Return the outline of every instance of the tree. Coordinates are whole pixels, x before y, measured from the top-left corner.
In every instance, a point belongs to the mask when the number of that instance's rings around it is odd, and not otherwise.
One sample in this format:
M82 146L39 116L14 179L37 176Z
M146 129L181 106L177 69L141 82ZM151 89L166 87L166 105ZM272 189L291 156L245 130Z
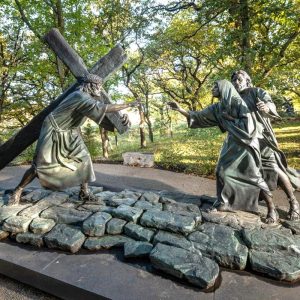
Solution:
M271 88L283 65L290 68L289 78L296 76L297 70L291 66L299 59L299 45L300 23L300 5L299 0L272 0L268 1L248 0L235 0L215 1L211 0L197 1L171 1L165 5L154 8L169 16L173 19L179 18L184 12L186 19L181 18L183 24L189 22L194 29L185 31L184 36L180 35L180 41L191 41L202 33L206 31L207 35L213 35L218 45L212 52L209 52L210 57L218 62L222 61L216 74L220 77L227 76L235 69L244 69L252 76L255 83ZM283 82L276 87L278 91L284 91Z
M136 101L140 101L141 100L140 95L141 90L139 85L137 85L136 78L136 72L141 66L143 62L144 58L144 53L141 51L138 56L134 57L132 57L130 63L126 65L124 65L122 69L123 71L124 83L125 85L129 90L132 94ZM141 148L145 148L146 147L146 143L145 124L145 117L143 109L141 105L138 108L139 113L140 117L139 131L140 133L140 144Z
M115 41L109 45L104 42L103 36L100 36L96 24L99 23L97 10L98 1L90 1L80 2L73 0L62 1L60 0L45 0L38 3L34 1L15 0L13 5L8 1L5 5L3 11L3 18L7 17L7 13L10 9L20 24L26 24L27 31L29 37L23 48L29 59L30 65L18 66L18 74L22 75L20 81L14 83L14 98L12 102L14 109L20 111L25 109L24 100L31 106L35 103L43 106L52 100L59 93L58 89L64 90L68 85L72 79L67 69L64 68L61 62L44 44L43 36L51 27L58 27L62 33L89 64L94 63L96 57L106 52ZM23 126L36 110L31 108L25 113L16 114L21 116L20 122ZM87 30L82 34L83 23ZM102 1L103 5L109 3L109 1ZM114 3L120 3L120 1L114 1Z

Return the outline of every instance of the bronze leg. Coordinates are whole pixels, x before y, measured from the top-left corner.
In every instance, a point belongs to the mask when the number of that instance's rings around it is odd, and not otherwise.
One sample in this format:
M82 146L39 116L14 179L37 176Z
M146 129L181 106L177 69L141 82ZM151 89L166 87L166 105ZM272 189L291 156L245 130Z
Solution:
M81 184L81 186L78 199L87 202L95 202L97 201L97 197L96 197L89 191L88 184L89 183L85 182Z
M19 204L21 195L24 188L27 185L31 182L32 182L35 177L37 177L37 173L35 168L34 166L30 166L32 167L26 171L23 176L20 183L19 184L15 189L8 202L8 205L17 205Z
M289 201L290 207L287 217L287 219L292 220L299 220L300 218L300 209L299 204L293 192L293 188L287 175L280 169L278 171L278 183L279 185L283 190L287 196Z
M264 190L261 190L261 192L260 197L265 201L267 205L268 211L266 218L266 223L269 224L274 223L278 221L278 214L275 207L273 200L273 197L271 193Z
M81 197L85 198L84 197L88 196L89 193L88 184L87 182L83 183L82 183L80 188L79 197L79 198Z

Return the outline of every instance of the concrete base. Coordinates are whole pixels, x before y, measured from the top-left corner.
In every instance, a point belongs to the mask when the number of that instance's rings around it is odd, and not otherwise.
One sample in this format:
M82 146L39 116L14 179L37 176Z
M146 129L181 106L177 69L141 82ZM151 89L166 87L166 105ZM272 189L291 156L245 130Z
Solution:
M0 273L7 276L64 299L145 299L213 299L217 300L232 299L254 300L259 299L280 299L298 300L300 293L300 284L286 284L245 272L222 271L218 287L213 291L206 293L192 286L177 281L150 269L149 264L138 261L125 261L121 251L104 251L93 253L81 251L75 255L47 249L39 249L10 242L0 242ZM140 188L156 190L165 190L188 193L194 195L215 195L215 181L204 178L153 169L143 169L112 165L95 165L97 180L94 184L108 188L114 187L117 191L126 188ZM6 189L15 187L28 166L8 168L1 171L0 178L0 188ZM280 189L274 192L274 201L279 206L287 204L286 197ZM38 186L39 182L35 180L31 185ZM296 198L300 200L300 192L296 192Z
M44 249L39 249L28 246L24 247L14 242L0 242L0 273L63 299L79 300L84 299L117 299L127 300L142 299L212 299L218 300L229 299L241 299L245 300L264 299L299 299L300 288L299 283L294 285L282 283L251 274L245 271L239 272L222 271L220 280L213 290L205 292L190 285L182 283L173 278L169 278L152 269L149 264L138 260L125 262L121 251L113 250L90 253L83 251L75 255Z
M0 242L0 273L44 291L63 299L132 299L198 299L213 299L213 293L205 293L200 290L189 285L174 281L174 278L170 279L152 270L149 271L150 264L140 261L135 261L135 263L125 262L121 251L115 250L104 251L93 253L82 251L75 255L68 254L61 252L34 248L27 245L23 247L16 243L12 242Z

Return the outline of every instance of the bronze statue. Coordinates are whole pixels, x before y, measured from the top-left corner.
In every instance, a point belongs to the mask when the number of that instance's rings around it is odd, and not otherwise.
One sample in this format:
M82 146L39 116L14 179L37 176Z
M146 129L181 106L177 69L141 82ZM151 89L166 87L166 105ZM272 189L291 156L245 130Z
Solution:
M286 159L282 151L278 148L278 144L273 130L271 124L270 119L275 118L280 118L276 110L276 107L268 93L261 88L253 87L250 76L244 70L240 70L233 73L231 77L231 81L242 98L245 102L251 113L263 126L263 138L259 140L260 144L261 159L262 163L263 176L271 191L276 189L278 184L286 194L289 200L290 206L287 218L291 220L298 220L300 217L300 213L299 204L293 192L293 187L299 189L300 187L300 178L296 171L288 167Z
M274 206L271 193L266 183L261 174L261 165L259 141L262 136L263 127L252 115L247 106L234 87L228 80L221 80L216 82L212 90L213 96L219 98L219 102L211 105L205 109L200 111L186 111L179 106L177 102L168 102L171 109L178 111L186 117L190 128L200 128L218 126L222 132L228 132L227 136L223 144L220 154L216 170L217 182L218 209L227 211L238 210L257 212L259 195L264 195L263 197L267 204L268 210L266 222L271 223L278 221L278 215Z
M139 102L132 102L128 104L104 104L101 98L102 79L98 76L93 74L89 74L80 79L81 83L78 89L63 100L52 113L49 114L44 121L37 144L35 154L31 168L26 171L21 181L10 198L8 205L18 204L24 187L37 177L43 187L53 190L61 190L81 184L79 198L86 201L89 200L93 201L96 198L88 191L88 182L96 181L89 152L81 136L80 127L88 118L100 124L106 113L116 112L131 107L137 106ZM123 123L127 124L129 121L126 115L123 118Z

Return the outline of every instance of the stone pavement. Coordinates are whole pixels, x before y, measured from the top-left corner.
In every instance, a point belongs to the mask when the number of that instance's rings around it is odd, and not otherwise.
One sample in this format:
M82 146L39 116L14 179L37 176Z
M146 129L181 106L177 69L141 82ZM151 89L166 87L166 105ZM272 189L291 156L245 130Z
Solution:
M48 247L77 252L83 244L86 249L95 250L123 244L125 257L137 257L150 255L150 261L155 268L177 277L182 278L197 286L204 287L216 287L219 270L217 263L224 267L241 270L245 269L249 250L249 268L278 279L292 281L300 277L299 254L300 239L297 224L282 224L293 229L269 227L265 229L258 216L247 214L216 213L212 215L201 213L205 223L201 225L201 215L198 207L201 203L198 196L204 194L214 196L215 182L207 179L153 169L143 169L114 165L95 165L97 180L95 184L112 190L119 191L125 188L160 191L170 191L159 194L151 193L137 193L130 191L119 193L108 193L94 187L94 193L100 197L98 205L83 205L72 200L72 190L67 193L53 193L48 195L44 190L35 190L24 197L28 204L13 209L1 208L0 216L3 223L2 234L12 233L18 242L42 246L44 242L40 235L51 231L43 237ZM8 189L14 187L17 176L21 177L20 168L5 168L0 174L0 188ZM280 191L276 191L275 199L283 217L286 213L286 205ZM272 287L269 292L280 300L286 287L276 289ZM223 294L221 290L225 288L222 283L213 296L222 299ZM105 232L109 234L121 233L124 226L125 237L103 236ZM291 295L290 300L299 287L295 284L289 286ZM69 225L82 223L82 230L88 239L76 228ZM222 271L223 282L232 273ZM119 223L124 220L130 223L122 223L121 231ZM233 298L237 291L231 290ZM248 299L255 295L247 295ZM290 269L292 264L296 269ZM32 184L38 186L37 181ZM60 240L60 235L65 237ZM56 221L57 225L52 229ZM243 239L242 245L239 239Z
M176 191L186 193L193 195L202 195L204 194L214 196L216 192L215 181L210 179L162 170L157 169L132 167L114 164L94 164L94 168L97 180L92 184L98 186L102 186L106 189L117 191L123 190L127 188L134 189L155 190L163 190ZM17 183L19 182L28 166L21 166L17 167L7 167L0 171L0 188L14 188ZM287 201L283 191L278 190L274 192L274 201L277 206L287 206ZM34 180L29 186L39 186L38 180ZM300 192L296 192L296 196L299 201L300 198Z

